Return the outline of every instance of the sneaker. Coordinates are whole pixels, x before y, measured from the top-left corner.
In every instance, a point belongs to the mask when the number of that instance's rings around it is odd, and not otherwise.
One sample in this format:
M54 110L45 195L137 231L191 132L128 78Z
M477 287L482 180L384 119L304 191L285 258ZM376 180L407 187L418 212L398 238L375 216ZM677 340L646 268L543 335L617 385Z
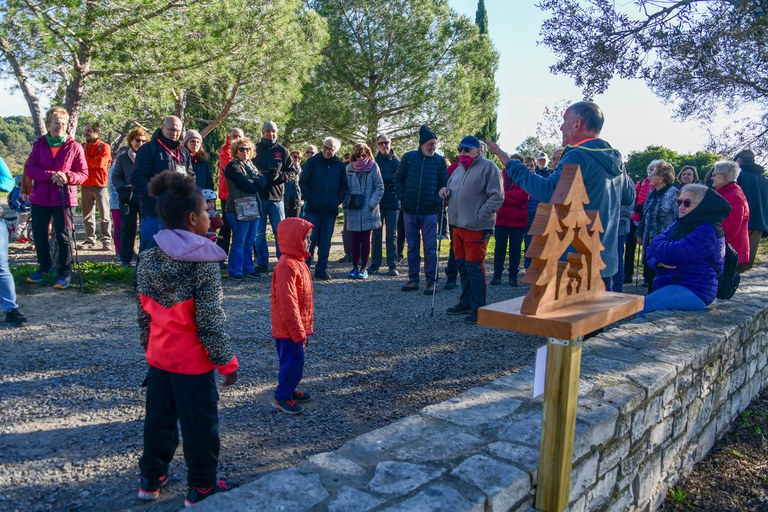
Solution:
M309 393L297 390L298 391L293 392L292 397L293 401L299 404L305 403L310 401L312 398L310 394Z
M94 249L96 247L96 243L95 241L90 239L86 239L80 244L78 248L84 250L90 249Z
M496 286L501 284L501 278L496 276L494 276L490 282L490 285Z
M477 322L477 317L478 315L477 310L472 310L469 315L468 315L464 318L464 322L470 324L476 324Z
M169 479L166 474L157 479L151 480L142 476L140 479L140 484L138 494L138 499L149 501L156 500L159 496L161 489L167 485L169 481Z
M296 401L292 399L281 401L275 399L272 403L273 407L287 414L294 415L300 414L304 409L300 404L299 406Z
M389 267L388 275L391 276L399 276L399 273L396 267L394 266L390 266L392 267Z
M471 306L459 303L454 306L446 309L446 313L450 315L458 315L470 313L472 311Z
M372 274L371 275L379 273L380 269L380 266L378 265L373 265L368 268L368 274Z
M358 269L354 269L348 274L348 278L353 279L358 279L360 274Z
M231 275L230 273L229 278L230 279L236 281L242 281L244 280L244 276L242 275Z
M245 278L252 279L259 279L261 278L261 274L257 272L252 272L244 275Z
M112 242L105 239L102 243L102 250L112 252L116 251Z
M366 269L362 269L364 270L360 271L357 277L358 279L362 279L363 280L368 279L369 275L367 270Z
M519 283L518 282L517 277L510 277L509 280L509 285L512 287L519 287Z
M66 289L70 286L71 280L71 275L61 275L57 277L57 278L54 284L54 288L60 290Z
M20 312L19 308L15 308L10 311L6 313L6 322L15 326L24 326L27 322L27 318Z
M190 507L196 504L214 494L217 493L227 492L240 486L238 484L232 483L228 483L222 480L217 480L216 485L205 489L191 485L184 503L185 508Z
M320 280L322 280L327 281L332 279L332 277L326 272L315 272L314 277Z
M17 244L18 243L22 243L23 244L30 243L31 241L29 238L23 237L21 238L16 239Z
M444 289L447 290L455 289L457 286L457 282L455 277L453 278L449 278L444 286Z
M260 274L264 274L269 273L269 270L268 265L260 264L256 266L255 272L259 273Z
M45 278L48 272L42 271L43 270L38 270L26 278L27 283L37 284L41 283Z
M419 283L417 282L409 282L401 287L401 291L415 291L419 289Z
M434 295L435 291L435 284L433 283L427 283L427 286L426 284L423 294L429 296Z

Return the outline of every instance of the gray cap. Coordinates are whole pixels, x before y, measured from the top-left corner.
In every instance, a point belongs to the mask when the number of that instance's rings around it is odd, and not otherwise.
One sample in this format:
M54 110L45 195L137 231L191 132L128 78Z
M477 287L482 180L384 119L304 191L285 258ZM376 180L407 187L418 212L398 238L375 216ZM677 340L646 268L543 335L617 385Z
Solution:
M262 130L260 131L272 130L277 131L278 129L276 123L272 121L266 121L263 123Z

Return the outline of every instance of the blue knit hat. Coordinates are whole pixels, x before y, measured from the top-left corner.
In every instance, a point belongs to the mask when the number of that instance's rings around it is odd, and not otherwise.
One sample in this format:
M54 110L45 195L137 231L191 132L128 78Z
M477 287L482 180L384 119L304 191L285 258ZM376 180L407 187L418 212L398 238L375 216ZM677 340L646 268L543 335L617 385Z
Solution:
M470 135L465 137L460 141L459 147L464 147L475 148L479 149L481 146L480 140L475 137Z
M422 125L419 130L419 147L428 141L433 139L437 139L437 135L432 132L428 126Z

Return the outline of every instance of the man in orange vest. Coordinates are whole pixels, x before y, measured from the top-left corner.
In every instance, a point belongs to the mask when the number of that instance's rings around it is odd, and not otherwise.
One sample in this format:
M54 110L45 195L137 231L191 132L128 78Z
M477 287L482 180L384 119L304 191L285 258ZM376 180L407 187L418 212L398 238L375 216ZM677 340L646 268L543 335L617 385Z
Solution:
M87 141L84 145L85 156L88 167L88 177L81 187L82 213L85 230L85 240L81 245L81 249L92 249L96 247L96 212L98 212L100 231L99 237L104 251L114 251L114 247L111 233L111 218L108 186L108 172L112 159L111 149L110 145L102 141L99 136L99 126L96 122L85 125L84 133Z

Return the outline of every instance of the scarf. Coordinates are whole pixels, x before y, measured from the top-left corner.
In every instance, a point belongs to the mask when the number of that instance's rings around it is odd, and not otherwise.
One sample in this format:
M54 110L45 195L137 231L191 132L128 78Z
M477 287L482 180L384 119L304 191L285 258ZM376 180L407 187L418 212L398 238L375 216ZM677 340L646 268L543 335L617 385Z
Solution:
M712 189L709 188L701 202L691 211L683 217L681 217L670 227L668 236L675 240L679 240L691 233L702 224L710 224L715 228L718 239L724 236L721 225L721 221L727 217L731 211L731 206L725 199Z
M49 147L57 147L61 146L65 143L67 139L67 134L62 137L52 137L46 133L45 137Z
M359 160L351 163L355 172L360 173L365 173L370 172L373 166L373 159L366 157L365 159Z
M130 146L127 152L127 153L131 161L135 164L136 153Z

